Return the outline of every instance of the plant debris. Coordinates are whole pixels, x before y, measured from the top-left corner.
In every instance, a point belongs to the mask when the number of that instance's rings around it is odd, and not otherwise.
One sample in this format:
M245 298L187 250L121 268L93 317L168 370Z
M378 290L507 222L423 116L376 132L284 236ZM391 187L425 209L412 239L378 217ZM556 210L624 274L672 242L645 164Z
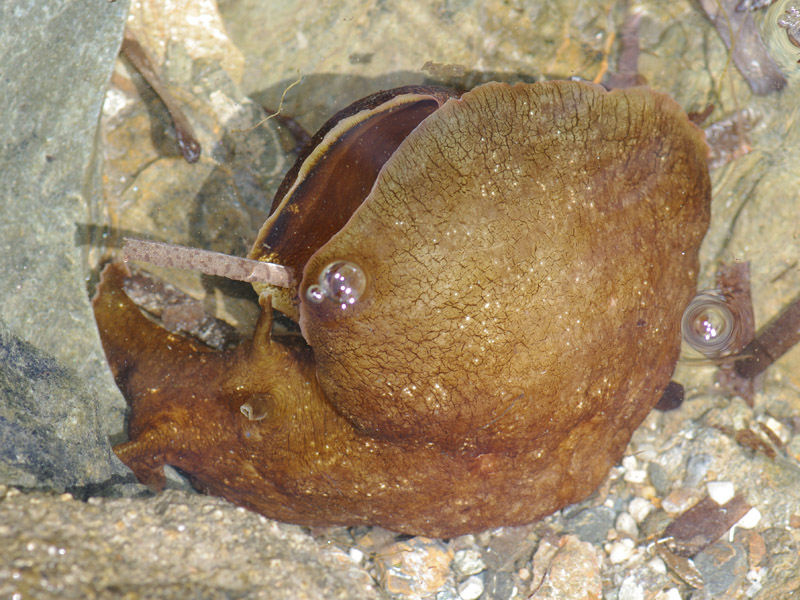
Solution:
M784 88L787 82L780 70L770 56L753 20L751 11L737 11L739 0L701 0L702 7L714 25L726 46L731 52L732 58L738 69L745 78L755 94L764 95Z
M709 497L703 499L682 514L665 529L661 537L669 550L676 555L687 557L692 557L712 544L723 535L752 508L741 495L737 495L722 506Z
M170 93L156 70L147 52L130 30L126 28L121 48L122 53L136 69L160 98L167 109L173 122L179 147L183 156L187 162L194 163L199 160L201 153L201 147L186 116Z

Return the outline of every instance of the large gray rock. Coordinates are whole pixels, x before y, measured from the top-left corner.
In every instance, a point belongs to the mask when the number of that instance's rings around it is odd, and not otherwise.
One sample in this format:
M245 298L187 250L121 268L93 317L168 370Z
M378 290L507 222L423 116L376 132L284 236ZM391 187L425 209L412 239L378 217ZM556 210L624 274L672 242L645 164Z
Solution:
M40 487L58 490L72 489L108 479L110 466L116 461L110 449L107 438L97 426L96 400L85 381L71 369L18 337L0 319L0 444L0 482L13 481L17 485L33 488Z
M56 489L100 483L125 471L109 449L108 435L122 430L124 404L111 379L97 337L87 292L86 259L92 195L99 194L97 163L96 131L108 79L119 48L128 1L96 2L4 0L0 5L0 169L0 313L5 324L1 335L3 362L0 374L0 483Z

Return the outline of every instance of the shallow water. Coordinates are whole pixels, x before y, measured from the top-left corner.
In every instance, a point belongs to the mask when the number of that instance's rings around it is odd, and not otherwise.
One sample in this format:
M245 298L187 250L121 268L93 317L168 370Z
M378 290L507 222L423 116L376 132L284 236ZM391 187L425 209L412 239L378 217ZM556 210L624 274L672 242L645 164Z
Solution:
M312 131L337 109L373 91L402 84L431 82L468 87L486 80L525 81L574 77L598 81L607 70L617 70L621 26L629 14L641 13L639 72L650 86L672 95L689 112L700 112L713 103L714 110L702 125L730 121L740 111L748 111L754 127L732 138L750 152L713 170L713 221L701 255L703 265L701 287L710 287L719 261L750 260L757 326L763 324L800 290L800 120L800 48L793 46L778 21L795 2L783 0L753 14L769 54L788 80L785 89L762 96L755 95L736 67L716 30L695 2L638 2L632 3L591 1L534 3L514 2L341 2L320 8L297 8L294 3L256 0L222 1L219 6L231 37L244 56L243 92L271 107L277 107L287 86L298 81L283 97L283 109ZM427 62L461 67L453 77L423 67ZM788 374L800 372L800 350L783 360Z
M800 49L792 45L777 21L794 2L782 0L753 16L770 55L787 78L785 89L764 95L754 94L708 18L695 2L597 2L367 2L351 0L311 7L273 0L220 0L221 21L211 1L186 4L167 0L131 6L132 21L163 66L195 125L207 153L198 165L190 167L175 153L164 152L164 142L152 133L153 107L144 109L118 90L110 92L105 118L108 215L123 231L156 232L163 239L242 255L263 221L276 188L293 159L292 140L271 121L252 129L264 114L259 104L291 116L311 133L340 108L377 90L415 83L434 83L468 88L485 81L531 81L575 77L597 82L618 69L620 31L632 11L640 13L638 72L650 86L673 96L688 113L714 107L702 126L728 125L729 139L713 149L722 156L713 170L712 223L701 252L701 288L712 286L719 262L750 261L756 327L760 327L800 292L800 63ZM678 438L683 446L659 451L655 462L685 464L686 455L702 450L716 456L718 469L736 449L730 441L690 444L696 430L709 438L716 421L692 428L715 402L714 369L680 365L676 377L699 402L687 402L680 416L651 415L632 445L633 449ZM790 408L782 417L791 419L800 403L800 348L796 348L769 370L765 394L758 398L757 413L780 404ZM244 328L253 315L246 300L224 295L193 275L179 275L210 297L218 313ZM721 421L739 424L754 416L739 402L720 409ZM784 527L781 511L764 516L769 526ZM683 467L674 467L672 484L679 485ZM135 75L118 63L118 73L135 80ZM746 114L739 129L730 126L739 114ZM784 490L790 488L793 471L787 470ZM736 481L737 489L747 489L747 481Z

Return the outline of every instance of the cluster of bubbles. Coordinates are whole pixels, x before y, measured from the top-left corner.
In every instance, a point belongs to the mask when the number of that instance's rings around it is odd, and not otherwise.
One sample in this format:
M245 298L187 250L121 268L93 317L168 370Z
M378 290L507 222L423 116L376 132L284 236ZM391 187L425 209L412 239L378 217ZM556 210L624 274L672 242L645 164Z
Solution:
M345 260L337 260L327 265L319 275L318 283L308 287L306 291L306 297L311 303L319 304L326 300L336 303L342 310L346 310L357 302L366 289L366 276L362 268L353 262Z

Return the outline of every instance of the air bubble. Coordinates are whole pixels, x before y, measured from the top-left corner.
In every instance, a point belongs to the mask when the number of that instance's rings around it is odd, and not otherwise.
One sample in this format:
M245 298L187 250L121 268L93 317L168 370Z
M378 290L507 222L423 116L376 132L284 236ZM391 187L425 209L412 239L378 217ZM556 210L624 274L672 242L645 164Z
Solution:
M320 285L312 285L307 289L306 294L307 299L313 303L318 304L322 302L326 298L325 293Z
M709 358L716 358L730 353L733 345L737 343L739 335L739 322L730 307L725 296L717 291L711 290L698 293L685 310L682 318L681 327L683 338L694 349Z
M336 303L344 310L356 303L362 295L366 287L366 276L364 272L359 266L352 262L344 260L337 260L327 265L320 274L317 284L308 287L306 291L306 297L310 302L318 304L327 299Z
M240 411L249 421L256 421L263 420L268 414L268 399L263 396L253 396L246 402L240 405Z

